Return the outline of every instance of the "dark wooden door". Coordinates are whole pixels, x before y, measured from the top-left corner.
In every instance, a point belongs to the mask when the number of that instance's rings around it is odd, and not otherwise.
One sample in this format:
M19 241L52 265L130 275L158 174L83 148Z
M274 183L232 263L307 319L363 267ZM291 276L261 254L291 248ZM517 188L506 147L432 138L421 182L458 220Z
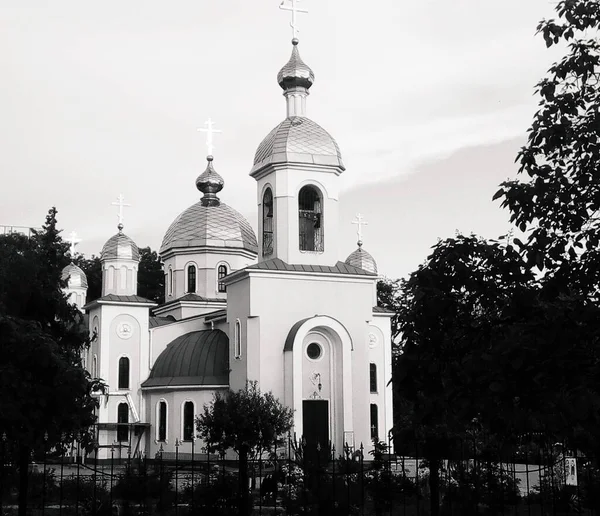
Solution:
M303 436L305 440L307 457L316 458L317 452L317 445L320 445L321 451L319 455L322 459L327 456L329 449L329 409L327 400L303 400Z

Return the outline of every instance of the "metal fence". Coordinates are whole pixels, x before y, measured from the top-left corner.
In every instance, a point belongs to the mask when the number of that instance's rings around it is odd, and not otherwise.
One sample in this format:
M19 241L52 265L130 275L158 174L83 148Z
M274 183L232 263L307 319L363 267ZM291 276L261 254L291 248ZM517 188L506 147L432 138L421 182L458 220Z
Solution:
M153 457L127 455L124 459L113 449L109 460L99 461L94 452L85 457L74 448L74 453L48 451L33 457L28 474L27 514L38 515L196 515L239 515L240 492L240 464L223 453L210 453L205 448L196 453L179 455L177 446L174 453L161 451ZM248 461L248 514L326 515L431 515L430 464L421 456L416 445L413 453L400 456L388 453L384 442L368 455L362 445L357 449L311 449L290 438L272 450L264 450ZM465 453L459 458L453 449L453 459L439 459L439 506L440 515L591 515L600 514L600 473L590 460L560 445L515 450L512 457ZM4 453L0 475L0 515L18 514L19 471Z

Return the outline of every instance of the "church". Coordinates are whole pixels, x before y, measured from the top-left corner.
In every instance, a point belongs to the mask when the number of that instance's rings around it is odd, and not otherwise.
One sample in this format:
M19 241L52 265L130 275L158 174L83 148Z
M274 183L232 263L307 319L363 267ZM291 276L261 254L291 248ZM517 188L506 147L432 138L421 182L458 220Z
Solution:
M257 233L240 213L219 198L225 184L212 153L212 122L207 122L208 155L205 169L194 182L201 199L186 209L166 228L159 252L165 271L165 302L161 306L137 295L139 251L133 239L124 233L121 216L117 233L108 239L101 252L103 278L101 298L86 304L86 275L72 263L63 271L70 300L86 312L92 341L82 360L91 377L104 379L108 390L99 394L97 434L99 459L145 455L152 458L160 450L166 453L200 454L203 444L195 437L195 418L219 391L243 389L248 381L256 381L263 392L269 391L294 413L292 435L341 450L344 445L372 450L372 438L386 440L392 427L391 346L391 313L376 306L377 264L363 246L361 236L362 217L358 216L358 248L340 261L338 234L339 178L345 169L338 144L326 130L306 116L307 97L316 77L301 58L295 30L290 57L276 77L285 97L285 117L258 145L249 174L256 181ZM292 25L295 29L296 6L292 1Z

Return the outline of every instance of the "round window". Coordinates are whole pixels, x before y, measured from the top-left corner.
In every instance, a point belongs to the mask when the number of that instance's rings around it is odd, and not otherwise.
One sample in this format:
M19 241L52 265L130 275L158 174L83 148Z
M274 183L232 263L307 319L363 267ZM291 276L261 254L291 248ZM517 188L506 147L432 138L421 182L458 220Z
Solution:
M316 343L310 343L307 348L306 351L308 357L313 360L316 360L320 358L322 354L322 349L320 345Z

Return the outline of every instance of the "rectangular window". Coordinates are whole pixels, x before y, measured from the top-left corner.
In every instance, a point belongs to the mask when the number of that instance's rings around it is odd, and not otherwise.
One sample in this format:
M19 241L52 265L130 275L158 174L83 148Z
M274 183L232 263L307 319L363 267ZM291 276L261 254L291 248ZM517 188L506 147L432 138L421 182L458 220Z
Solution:
M193 402L189 401L184 403L183 412L183 441L190 441L193 439L194 429L194 406Z
M163 401L159 401L158 418L158 441L162 441L162 442L166 441L167 417L167 404Z
M378 408L376 404L370 404L370 421L371 435L371 439L379 439L378 430Z
M125 403L120 403L118 407L117 432L117 442L129 442L129 428L128 424L129 414L129 406Z
M373 393L377 393L377 371L376 364L372 363L370 365L370 392Z
M126 357L122 357L119 359L118 380L118 389L129 389L129 359Z

